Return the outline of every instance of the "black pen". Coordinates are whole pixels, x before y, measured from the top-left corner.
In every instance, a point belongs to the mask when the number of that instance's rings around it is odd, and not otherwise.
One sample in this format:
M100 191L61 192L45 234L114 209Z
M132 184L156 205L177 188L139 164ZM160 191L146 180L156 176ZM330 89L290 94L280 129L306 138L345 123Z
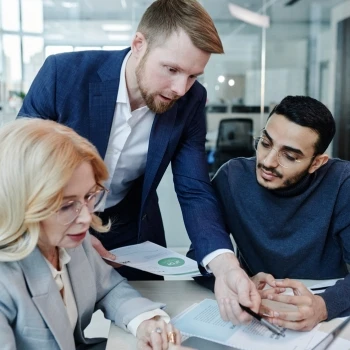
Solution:
M258 314L253 311L249 308L240 304L239 304L241 308L256 319L262 324L275 334L285 337L284 331L278 327L272 324L263 318Z
M322 287L310 288L310 290L315 291L324 290L328 288L333 286L334 285L330 286L326 286Z

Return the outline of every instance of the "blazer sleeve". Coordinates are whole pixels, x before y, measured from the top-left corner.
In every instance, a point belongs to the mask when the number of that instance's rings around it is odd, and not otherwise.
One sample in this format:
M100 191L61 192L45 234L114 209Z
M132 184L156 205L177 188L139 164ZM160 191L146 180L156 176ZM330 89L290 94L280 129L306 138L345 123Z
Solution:
M191 112L190 122L185 127L182 138L178 147L172 159L172 168L174 179L175 188L180 204L185 225L194 249L196 260L200 263L206 255L218 249L234 249L224 226L222 214L210 182L205 154L205 138L206 132L204 107L206 102L206 93L203 87L198 102L194 106Z
M137 316L145 312L157 309L163 309L166 305L162 303L153 302L148 299L141 296L139 292L129 285L126 279L121 276L116 270L104 262L103 260L92 246L89 235L88 235L83 244L95 278L96 283L97 297L95 309L101 309L107 319L114 321L116 325L127 331L127 324Z
M0 328L1 350L11 350L16 349L16 343L14 334L11 326L11 322L15 319L16 316L15 311L16 309L12 298L10 293L5 285L0 281Z
M31 85L30 89L24 99L23 104L19 112L17 117L30 117L46 119L57 121L57 117L55 108L56 102L56 88L57 80L56 56L49 56L45 61Z

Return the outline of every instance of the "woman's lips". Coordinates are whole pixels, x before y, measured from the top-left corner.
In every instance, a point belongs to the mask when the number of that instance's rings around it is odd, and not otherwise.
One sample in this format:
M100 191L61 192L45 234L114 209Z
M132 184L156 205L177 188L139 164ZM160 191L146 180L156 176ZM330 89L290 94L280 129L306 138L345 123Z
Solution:
M85 232L78 234L68 234L67 236L71 237L69 238L75 241L80 241L84 239L86 235L86 230Z

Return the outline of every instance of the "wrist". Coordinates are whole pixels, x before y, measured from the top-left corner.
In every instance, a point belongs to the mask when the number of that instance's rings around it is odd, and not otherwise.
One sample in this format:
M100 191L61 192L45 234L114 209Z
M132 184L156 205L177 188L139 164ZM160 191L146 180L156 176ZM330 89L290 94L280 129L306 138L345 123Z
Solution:
M321 296L316 295L315 297L317 301L317 308L319 311L319 322L325 321L328 317L328 313L325 301L324 300Z
M217 278L220 274L224 274L228 271L232 269L240 269L240 266L238 261L236 257L233 253L225 253L221 254L216 257L208 264L210 269Z

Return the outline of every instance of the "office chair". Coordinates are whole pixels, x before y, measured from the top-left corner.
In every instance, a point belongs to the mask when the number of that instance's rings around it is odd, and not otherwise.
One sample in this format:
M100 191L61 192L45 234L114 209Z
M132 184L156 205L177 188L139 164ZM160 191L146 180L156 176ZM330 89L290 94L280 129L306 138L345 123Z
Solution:
M246 118L233 118L229 119L224 119L220 121L216 145L214 165L215 171L219 169L224 163L233 158L240 157L250 157L255 155L255 151L253 145L253 120Z

